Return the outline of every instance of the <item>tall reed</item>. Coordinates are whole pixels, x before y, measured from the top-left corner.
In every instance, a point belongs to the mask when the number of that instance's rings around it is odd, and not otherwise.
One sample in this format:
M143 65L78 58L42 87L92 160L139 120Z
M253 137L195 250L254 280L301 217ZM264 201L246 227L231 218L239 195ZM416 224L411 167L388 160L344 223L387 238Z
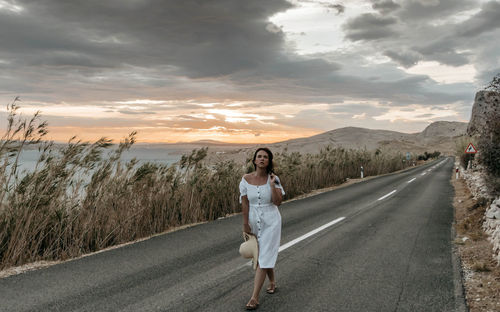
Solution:
M183 157L178 163L170 166L152 163L145 163L139 166L136 159L126 162L120 161L121 154L135 143L134 131L116 147L107 138L102 138L91 144L74 138L61 148L42 140L47 133L47 124L41 120L38 113L28 120L17 114L17 98L9 107L8 125L0 143L0 269L39 260L54 260L65 259L164 231L172 227L203 221L213 220L241 210L238 200L238 187L241 177L251 166L251 154L246 164L238 164L233 161L221 161L214 164L205 163L207 148L198 149ZM355 150L327 147L316 155L284 152L276 154L276 167L287 192L288 199L315 189L342 183L348 178L360 177L360 166L364 167L365 176L390 172L404 168L407 164L401 154L390 154L379 151ZM41 154L33 171L19 172L18 168L21 154L27 146L36 146Z

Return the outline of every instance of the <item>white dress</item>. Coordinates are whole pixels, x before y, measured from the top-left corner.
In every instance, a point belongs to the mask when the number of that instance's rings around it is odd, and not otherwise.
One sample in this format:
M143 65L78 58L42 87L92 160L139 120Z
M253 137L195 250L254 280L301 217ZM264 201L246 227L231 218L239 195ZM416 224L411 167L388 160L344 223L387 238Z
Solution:
M259 248L259 255L258 260L260 268L274 268L276 261L280 244L281 232L281 216L277 206L272 203L271 198L270 176L268 176L267 183L262 185L255 185L249 184L243 177L239 185L240 191L240 203L243 196L247 196L249 203L249 224L252 231L257 237ZM283 195L285 194L284 190L281 184L276 187L280 188Z

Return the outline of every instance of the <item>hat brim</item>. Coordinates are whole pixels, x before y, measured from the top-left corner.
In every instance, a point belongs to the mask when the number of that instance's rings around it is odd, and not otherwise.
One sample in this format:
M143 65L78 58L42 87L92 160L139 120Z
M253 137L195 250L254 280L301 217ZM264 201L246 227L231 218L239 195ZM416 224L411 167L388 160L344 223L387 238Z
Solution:
M245 258L252 258L253 269L256 270L258 263L259 250L258 245L258 241L255 235L247 233L243 233L243 235L245 242L240 245L240 254Z

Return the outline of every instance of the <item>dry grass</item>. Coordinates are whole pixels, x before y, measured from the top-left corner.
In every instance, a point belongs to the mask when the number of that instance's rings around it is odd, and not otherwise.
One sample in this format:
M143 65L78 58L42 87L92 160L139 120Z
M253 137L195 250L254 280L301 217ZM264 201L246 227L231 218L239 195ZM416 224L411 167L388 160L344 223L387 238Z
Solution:
M38 261L64 260L165 231L171 228L194 223L212 220L241 211L238 201L238 186L242 175L251 166L250 162L243 166L231 161L223 161L213 164L203 163L208 149L193 150L191 154L183 156L179 163L171 166L148 163L138 166L136 160L124 163L120 160L121 154L135 142L135 133L124 139L117 147L113 147L109 139L103 138L92 144L73 138L61 148L56 148L52 142L44 142L43 138L47 133L47 124L39 120L38 114L28 121L17 115L17 108L15 100L9 107L8 127L0 142L0 269ZM318 189L344 183L346 178L358 178L360 165L364 166L365 177L401 170L407 165L402 154L387 154L377 151L334 149L329 147L315 155L284 152L276 155L276 166L287 191L287 199ZM37 146L41 154L34 170L30 172L21 172L17 170L21 153L27 145Z

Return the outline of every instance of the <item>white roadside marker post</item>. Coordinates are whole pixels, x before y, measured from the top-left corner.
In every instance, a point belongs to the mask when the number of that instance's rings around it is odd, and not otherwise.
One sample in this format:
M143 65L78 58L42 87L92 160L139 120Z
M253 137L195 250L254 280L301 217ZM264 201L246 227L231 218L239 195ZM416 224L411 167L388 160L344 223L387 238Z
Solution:
M364 177L364 169L362 165L361 167L361 179L365 178Z
M456 170L456 179L460 178L459 177L459 168L457 165Z

